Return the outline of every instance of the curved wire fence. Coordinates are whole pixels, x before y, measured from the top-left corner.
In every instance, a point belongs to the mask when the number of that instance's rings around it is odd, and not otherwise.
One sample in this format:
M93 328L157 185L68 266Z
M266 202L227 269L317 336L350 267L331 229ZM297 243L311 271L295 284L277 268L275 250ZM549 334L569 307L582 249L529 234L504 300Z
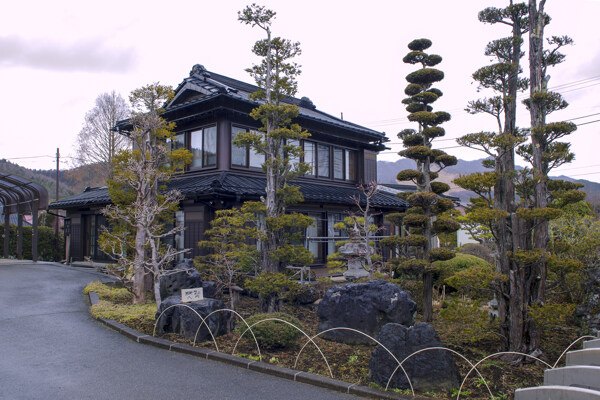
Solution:
M183 304L174 304L162 311L155 322L153 336L155 336L157 326L166 311L174 307L184 307L191 310L201 321L195 333L193 343L195 347L198 334L202 326L206 326L214 344L216 351L220 352L216 339L206 320L214 314L223 312L232 313L242 320L246 327L237 340L232 352L233 356L242 337L249 331L253 338L259 355L259 360L263 360L259 343L252 329L255 326L268 321L274 321L286 324L301 332L307 340L297 353L293 367L295 369L302 353L308 344L312 343L320 354L328 370L330 377L335 378L332 369L325 355L314 339L328 332L339 330L344 330L363 335L386 351L398 364L389 377L385 389L387 391L392 380L398 369L402 370L408 382L412 395L415 396L414 388L409 375L403 365L408 360L416 355L427 351L438 350L447 351L459 357L470 365L470 369L464 377L458 390L456 399L459 400L468 378L474 370L485 386L492 400L496 398L493 394L487 382L477 367L487 360L496 357L510 354L530 358L543 364L550 369L554 369L567 352L576 344L584 339L598 339L594 336L585 335L572 342L561 354L553 365L536 357L524 353L507 351L494 353L485 357L474 363L462 354L454 350L443 347L431 347L420 349L407 356L401 361L384 345L376 339L369 335L356 329L345 327L339 327L331 328L310 336L303 330L289 322L278 318L266 318L249 325L239 313L231 309L220 309L213 311L203 318L193 307Z

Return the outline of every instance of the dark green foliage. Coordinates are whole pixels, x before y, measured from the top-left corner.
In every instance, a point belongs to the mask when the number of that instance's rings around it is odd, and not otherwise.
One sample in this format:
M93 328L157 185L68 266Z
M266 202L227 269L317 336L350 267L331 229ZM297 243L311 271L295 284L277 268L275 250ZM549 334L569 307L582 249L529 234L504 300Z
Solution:
M407 112L412 113L420 111L425 111L430 112L434 109L433 108L432 106L418 103L410 103L405 109Z
M406 147L416 146L420 146L424 145L424 140L422 136L420 135L414 134L416 135L411 135L403 137L403 145Z
M62 232L59 232L59 254L56 253L55 242L55 234L52 228L44 226L38 226L38 259L42 261L53 261L62 259L64 256L64 238ZM23 259L32 260L32 253L31 249L33 228L30 226L24 226L22 229L23 234L22 243ZM9 257L17 257L17 226L11 224L9 235ZM4 223L0 227L0 256L4 254L4 240L1 239L4 237Z
M430 47L431 47L432 43L430 39L421 38L423 39L416 39L412 41L408 44L408 48L413 51L422 51Z
M425 63L426 66L434 66L438 64L442 61L442 57L438 55L432 54L426 58Z
M443 60L439 55L430 55L422 52L431 46L431 41L426 39L417 39L409 44L410 51L403 61L412 64L421 64L421 68L407 75L406 79L409 83L404 93L412 97L403 100L403 104L407 104L408 120L419 124L418 130L403 131L399 136L402 140L405 148L399 155L416 161L416 169L402 171L397 176L399 180L410 180L416 184L418 192L402 196L412 206L407 212L402 222L409 236L391 240L389 245L404 257L395 261L399 268L397 272L407 268L416 274L420 274L427 283L423 285L423 314L426 321L431 321L433 313L432 308L432 269L429 262L430 253L435 245L433 238L434 230L433 222L440 213L452 208L452 203L444 202L438 207L439 194L449 190L448 184L433 182L444 167L457 164L457 159L441 150L432 149L432 143L434 139L445 135L445 130L438 125L450 120L450 114L442 111L434 112L432 104L443 94L439 89L431 87L433 83L442 80L444 76L444 72L429 67L436 65ZM442 224L448 217L437 225L438 232L449 232L451 223ZM413 240L423 243L418 246L407 244L411 237L419 238ZM414 263L423 263L417 268ZM445 253L448 257L452 254Z
M455 257L455 252L452 250L447 248L443 248L439 247L441 248L437 248L430 250L429 254L431 262L440 260L442 261L449 260Z
M423 227L428 223L429 219L427 216L420 214L409 214L405 216L403 221L406 226L411 227Z
M440 217L433 223L434 232L439 233L447 233L454 232L460 229L460 223L453 219L448 217Z
M427 85L436 82L441 81L444 77L444 73L436 69L430 68L424 68L413 72L407 75L406 78L407 81L414 84Z
M414 181L420 179L421 179L422 175L423 174L418 171L414 170L403 170L398 173L396 179L399 181L410 181L408 180Z
M425 91L426 92L421 92L416 94L412 96L412 100L419 103L426 104L432 103L436 101L438 97L437 95L431 92Z
M435 193L431 192L418 192L410 195L407 200L412 206L416 206L424 208L429 208L434 205L438 201L438 197Z
M421 133L422 133L422 135L429 139L432 138L441 137L445 135L445 129L441 127L433 126L435 127L428 127L423 129Z
M431 188L434 193L439 194L437 195L447 192L449 189L450 191L450 186L448 184L441 182L432 182L431 184Z
M417 122L424 125L434 125L437 119L437 115L434 113L426 111L418 111L413 113L408 116L409 121L413 122Z
M415 160L424 160L431 156L431 149L426 146L412 146L398 153L404 157L409 158Z
M291 347L296 344L298 340L302 335L301 331L303 328L298 319L288 314L282 313L268 313L264 314L255 314L245 320L251 328L260 346L266 349L279 349ZM233 331L241 335L247 328L246 324L240 322ZM245 339L252 341L252 334L249 331L244 334ZM258 322L267 319L280 319L288 322L294 326L280 321L271 320L264 322Z
M409 84L405 89L405 94L409 96L412 96L421 92L423 88L422 87L421 85L417 84Z
M439 198L438 201L433 208L433 209L436 214L440 214L446 211L451 210L454 208L454 203L451 199L445 198Z

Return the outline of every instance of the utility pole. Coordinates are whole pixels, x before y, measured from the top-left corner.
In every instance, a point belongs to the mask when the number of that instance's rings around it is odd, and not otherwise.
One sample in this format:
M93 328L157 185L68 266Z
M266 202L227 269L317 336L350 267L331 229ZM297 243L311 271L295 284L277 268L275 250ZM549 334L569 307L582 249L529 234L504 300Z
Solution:
M55 257L55 261L60 261L59 250L59 217L55 215ZM59 148L57 148L56 157L56 198L55 202L59 200L59 165L60 155ZM58 214L58 209L57 212Z

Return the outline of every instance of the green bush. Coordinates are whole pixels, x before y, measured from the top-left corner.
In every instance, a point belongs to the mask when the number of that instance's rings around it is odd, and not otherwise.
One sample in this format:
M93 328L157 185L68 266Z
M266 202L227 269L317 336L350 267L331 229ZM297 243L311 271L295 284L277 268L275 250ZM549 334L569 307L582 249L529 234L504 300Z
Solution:
M111 287L105 284L96 281L88 284L84 289L84 294L88 294L89 292L93 292L98 293L99 299L108 301L112 303L122 304L126 304L132 302L133 296L126 288L121 288Z
M472 267L479 266L492 267L486 261L478 257L466 254L457 253L453 258L443 261L436 261L432 263L437 269L436 277L434 277L436 285L440 285L444 280L461 271Z
M269 349L276 349L289 347L297 343L302 334L299 330L285 323L278 321L266 321L253 326L252 330L260 346ZM302 330L302 326L298 319L288 314L282 313L264 313L253 315L245 320L250 326L262 320L270 318L277 318L288 322ZM233 331L240 335L247 329L246 324L240 323ZM250 332L246 332L244 336L247 339L252 340L252 336Z
M38 226L38 259L42 261L52 261L63 258L64 238L61 231L59 233L59 255L56 254L54 229L44 226ZM31 250L33 228L30 226L23 226L23 234L22 247L24 259L32 259L32 248ZM10 225L9 240L9 256L17 258L17 225ZM4 241L0 239L0 255L4 255ZM4 237L4 223L0 227L0 238Z
M486 340L496 339L495 331L496 333L499 327L498 320L492 320L487 310L480 306L479 302L463 301L457 299L453 299L445 302L440 312L440 318L445 324L447 337L453 345L462 345L471 344Z
M155 317L157 310L156 304L154 302L143 304L115 304L105 300L101 300L90 308L90 312L94 318L102 318L115 320L121 323L124 323L137 329L147 332L152 331L155 321Z

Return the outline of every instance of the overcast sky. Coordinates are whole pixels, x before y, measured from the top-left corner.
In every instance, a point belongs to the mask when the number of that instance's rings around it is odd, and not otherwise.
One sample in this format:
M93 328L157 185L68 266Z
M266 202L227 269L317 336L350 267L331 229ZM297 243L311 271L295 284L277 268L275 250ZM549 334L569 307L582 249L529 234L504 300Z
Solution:
M115 90L126 98L131 90L156 81L176 87L187 75L194 64L203 64L208 70L252 83L244 69L258 61L251 52L251 45L263 36L261 30L238 23L236 13L249 3L241 0L213 1L104 1L100 2L55 0L4 3L0 17L0 85L3 95L0 99L0 156L30 168L54 169L56 148L60 148L64 169L71 165L76 137L82 126L86 111L91 110L98 94ZM445 94L433 107L452 113L452 121L445 124L446 137L435 146L461 158L470 160L484 157L483 153L462 148L449 148L457 145L452 139L467 133L495 128L490 118L470 116L463 110L468 101L483 96L472 81L471 73L491 61L482 54L487 41L509 35L508 27L484 25L477 21L477 11L489 6L504 7L509 0L411 1L304 0L300 2L271 0L260 2L278 12L272 29L275 35L301 42L303 53L297 60L302 66L298 96L308 96L320 110L386 133L393 149L380 155L380 159L394 161L401 147L395 134L402 129L413 127L401 102L406 84L405 76L415 68L402 63L407 43L416 38L426 37L434 42L429 52L440 54L444 60L438 67L447 77L437 85ZM576 44L566 49L567 61L552 70L549 86L562 93L571 105L566 110L550 115L549 121L571 119L581 127L570 138L576 161L557 170L574 177L600 182L600 142L597 135L600 129L600 39L599 34L600 0L547 0L547 11L553 19L545 31L551 35L570 35ZM526 127L530 118L523 108L518 125Z

